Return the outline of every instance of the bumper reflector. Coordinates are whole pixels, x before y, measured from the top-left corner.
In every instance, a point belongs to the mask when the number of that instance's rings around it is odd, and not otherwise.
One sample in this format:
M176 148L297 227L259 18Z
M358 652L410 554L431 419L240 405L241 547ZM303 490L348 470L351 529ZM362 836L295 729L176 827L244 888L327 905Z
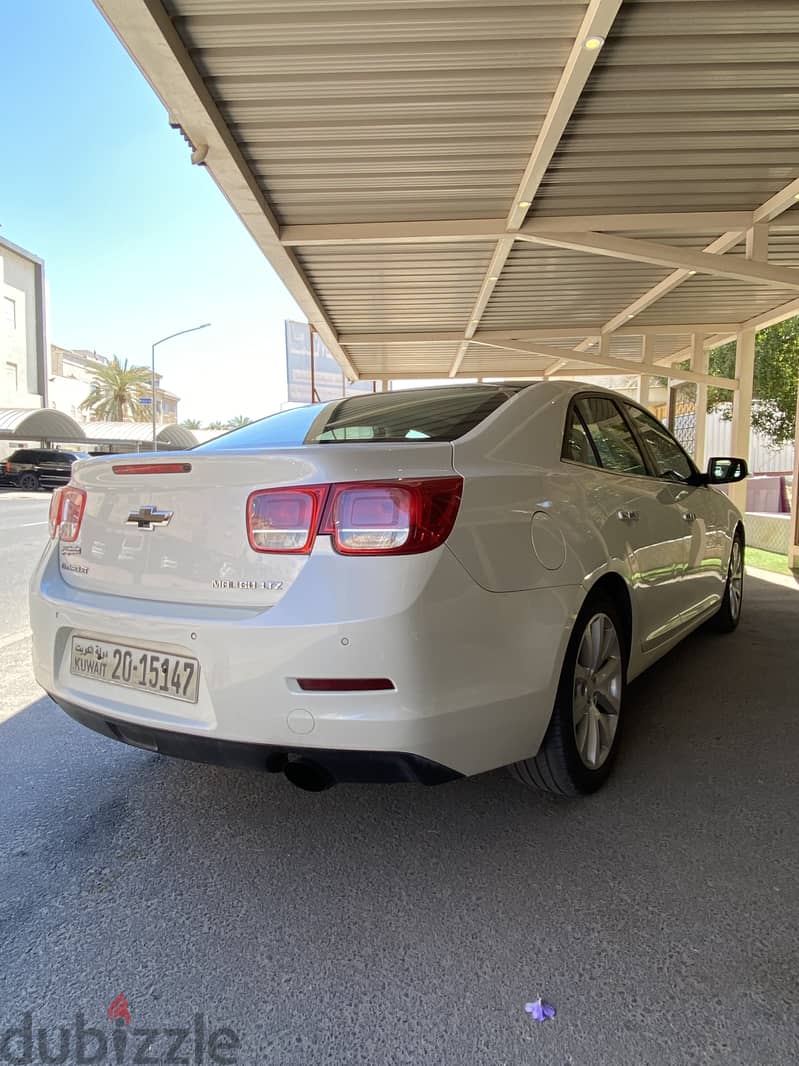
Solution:
M395 685L390 679L382 678L358 678L332 679L298 678L296 683L302 691L313 692L341 692L364 691L376 691L395 690Z

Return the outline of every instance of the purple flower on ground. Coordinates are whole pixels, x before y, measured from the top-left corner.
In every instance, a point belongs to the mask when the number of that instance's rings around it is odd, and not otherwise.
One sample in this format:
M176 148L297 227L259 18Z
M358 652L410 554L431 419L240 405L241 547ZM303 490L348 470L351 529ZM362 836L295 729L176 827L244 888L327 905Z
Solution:
M556 1013L555 1007L545 1002L540 997L534 1002L526 1003L524 1008L527 1013L532 1015L538 1022L543 1022L548 1019L554 1017Z

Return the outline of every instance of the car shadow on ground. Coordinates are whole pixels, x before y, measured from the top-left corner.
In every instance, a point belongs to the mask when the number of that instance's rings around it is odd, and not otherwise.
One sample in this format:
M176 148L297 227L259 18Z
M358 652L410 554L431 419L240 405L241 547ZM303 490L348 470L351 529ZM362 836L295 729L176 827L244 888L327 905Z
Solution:
M745 621L730 638L699 632L630 687L622 754L608 787L590 799L566 802L535 795L499 771L440 787L343 785L322 794L307 794L274 777L172 761L115 743L77 726L44 698L0 726L0 770L5 799L0 810L0 912L7 931L0 954L8 1007L44 1002L52 1019L97 1007L123 989L141 1017L184 1017L200 1009L242 1032L250 1062L488 1063L735 1063L796 1061L796 969L788 929L796 929L795 686L791 668L799 634L799 599L793 591L749 579ZM558 1006L558 1019L538 1028L522 1010L539 993Z

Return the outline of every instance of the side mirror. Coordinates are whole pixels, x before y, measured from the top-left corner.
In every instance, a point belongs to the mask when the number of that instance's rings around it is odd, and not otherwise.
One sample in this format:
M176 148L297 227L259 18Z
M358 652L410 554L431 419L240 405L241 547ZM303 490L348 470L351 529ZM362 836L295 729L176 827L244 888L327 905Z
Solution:
M744 459L731 457L714 457L709 460L705 477L706 483L712 485L740 482L748 476L748 465Z

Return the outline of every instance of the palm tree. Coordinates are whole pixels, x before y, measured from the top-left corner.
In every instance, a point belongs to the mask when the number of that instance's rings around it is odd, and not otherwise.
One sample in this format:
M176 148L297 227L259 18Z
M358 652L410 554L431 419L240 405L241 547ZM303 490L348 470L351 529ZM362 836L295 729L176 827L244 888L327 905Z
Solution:
M222 430L226 428L224 424L220 421L209 422L205 428L209 430Z
M252 421L249 417L242 415L236 415L228 421L225 428L232 429L240 428L247 425Z
M186 419L181 422L182 427L191 430L196 430L201 429L201 422L196 419Z
M138 401L141 396L148 393L151 387L150 372L144 367L128 367L127 359L122 364L115 355L108 365L97 367L92 380L90 393L80 405L80 409L91 411L100 421L123 421L129 417L135 420L142 414L142 408Z

